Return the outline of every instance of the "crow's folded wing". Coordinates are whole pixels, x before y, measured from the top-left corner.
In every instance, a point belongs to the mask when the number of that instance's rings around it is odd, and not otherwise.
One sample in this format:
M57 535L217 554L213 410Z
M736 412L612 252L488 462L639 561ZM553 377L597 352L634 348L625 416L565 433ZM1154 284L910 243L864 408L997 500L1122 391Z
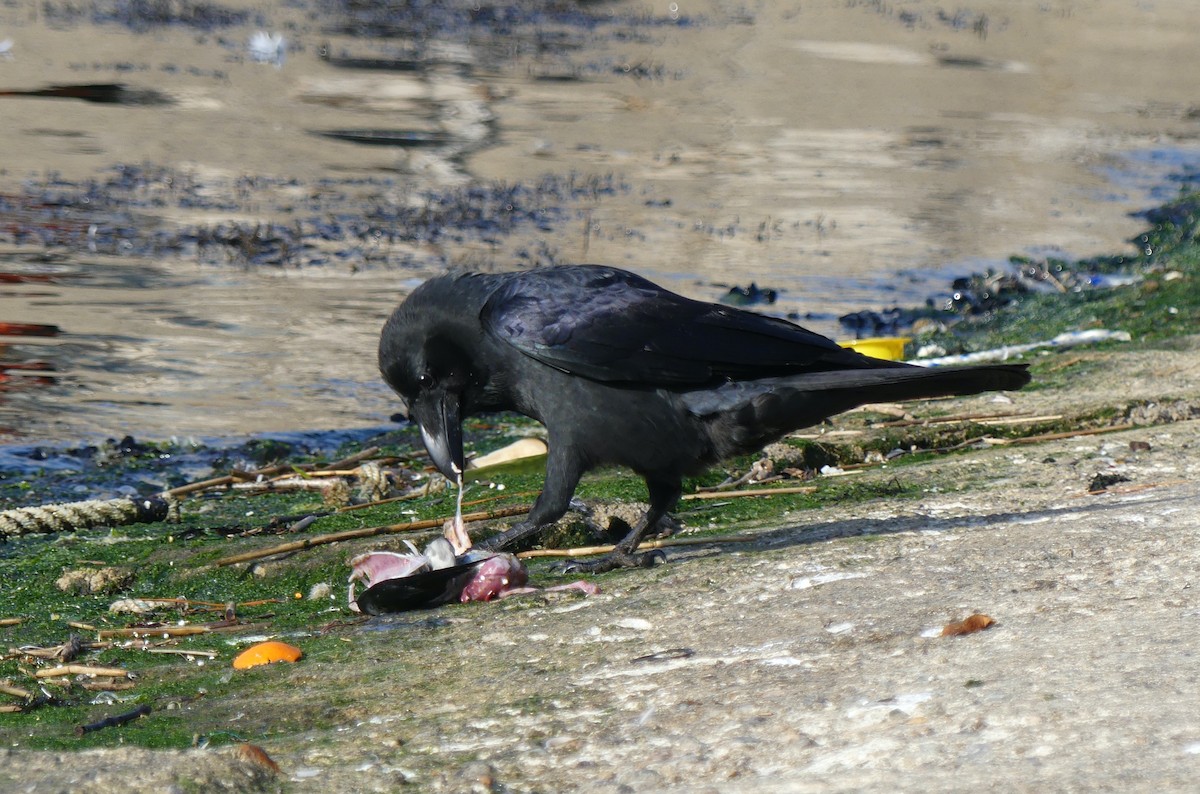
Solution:
M840 348L835 342L794 324L746 311L688 299L627 271L597 266L551 267L513 275L490 296L480 316L487 331L540 362L572 374L606 382L672 386L701 386L725 379L740 380L838 368L869 368L889 365Z

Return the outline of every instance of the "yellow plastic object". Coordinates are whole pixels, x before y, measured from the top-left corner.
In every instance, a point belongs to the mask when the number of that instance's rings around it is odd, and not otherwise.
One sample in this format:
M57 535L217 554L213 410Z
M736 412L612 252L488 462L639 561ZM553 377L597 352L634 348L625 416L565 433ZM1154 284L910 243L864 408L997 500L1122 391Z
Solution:
M294 662L301 658L302 652L296 647L277 641L267 641L250 646L236 657L233 662L233 668L238 669L246 669L255 666L277 662Z
M848 341L838 343L843 347L849 348L868 356L892 361L899 360L903 357L904 345L912 339L905 337L877 337Z

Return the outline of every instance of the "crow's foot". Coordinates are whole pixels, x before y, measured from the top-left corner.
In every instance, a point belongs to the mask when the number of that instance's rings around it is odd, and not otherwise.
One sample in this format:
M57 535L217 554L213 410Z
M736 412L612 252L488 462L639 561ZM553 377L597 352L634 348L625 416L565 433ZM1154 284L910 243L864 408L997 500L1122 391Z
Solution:
M631 553L624 552L619 549L592 560L582 560L568 559L553 565L551 569L558 573L600 573L622 568L647 568L652 567L658 562L665 561L666 556L663 551L656 549L639 553L635 552Z

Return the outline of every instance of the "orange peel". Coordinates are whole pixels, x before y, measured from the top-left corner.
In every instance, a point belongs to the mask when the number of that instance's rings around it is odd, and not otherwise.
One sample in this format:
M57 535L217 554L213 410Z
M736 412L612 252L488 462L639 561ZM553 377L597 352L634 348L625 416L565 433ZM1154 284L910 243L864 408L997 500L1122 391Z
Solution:
M303 656L300 648L278 641L266 641L251 646L244 650L232 662L234 669L245 669L256 666L278 662L295 662Z

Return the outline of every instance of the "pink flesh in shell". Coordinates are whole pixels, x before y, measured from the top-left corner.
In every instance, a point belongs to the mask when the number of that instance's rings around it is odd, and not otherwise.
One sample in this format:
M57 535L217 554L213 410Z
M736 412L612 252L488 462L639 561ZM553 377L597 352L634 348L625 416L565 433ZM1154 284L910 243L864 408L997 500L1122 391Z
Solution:
M486 601L539 592L578 590L586 595L594 595L600 592L599 588L593 583L581 580L544 589L527 586L528 576L526 568L521 561L511 554L499 554L483 562L476 571L474 576L464 588L460 597L460 602L475 601Z
M498 554L480 564L473 577L463 590L460 598L460 602L477 601L488 601L498 597L502 597L507 590L522 587L529 580L525 567L516 557L510 554Z

